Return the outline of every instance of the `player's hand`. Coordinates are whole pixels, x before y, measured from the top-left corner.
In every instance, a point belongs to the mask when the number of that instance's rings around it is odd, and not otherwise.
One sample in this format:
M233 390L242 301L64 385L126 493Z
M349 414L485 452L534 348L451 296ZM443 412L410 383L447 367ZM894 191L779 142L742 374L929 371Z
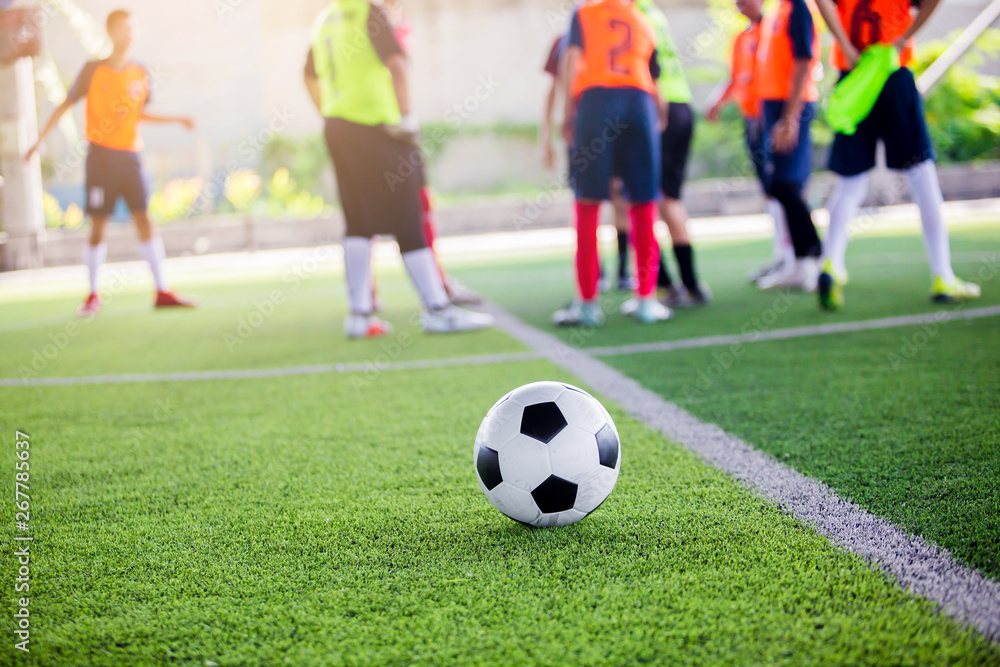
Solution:
M27 152L24 157L25 163L30 162L39 149L39 143L36 142Z
M719 103L715 103L710 107L706 113L706 120L713 123L718 122L721 116L721 106Z
M181 117L179 120L180 124L184 126L188 131L194 130L196 126L196 122L193 118L189 117Z
M572 146L575 134L575 119L571 117L567 117L563 122L561 129L561 135L567 145Z
M554 147L550 141L544 144L543 153L543 164L546 169L551 170L555 168L555 161L556 159Z
M907 48L909 40L904 36L893 43L897 51L901 54Z
M798 144L800 126L798 119L783 118L773 127L771 138L773 147L776 152L784 154L789 153L795 149Z
M849 69L853 70L857 65L860 59L860 53L857 48L850 44L847 47L842 49Z

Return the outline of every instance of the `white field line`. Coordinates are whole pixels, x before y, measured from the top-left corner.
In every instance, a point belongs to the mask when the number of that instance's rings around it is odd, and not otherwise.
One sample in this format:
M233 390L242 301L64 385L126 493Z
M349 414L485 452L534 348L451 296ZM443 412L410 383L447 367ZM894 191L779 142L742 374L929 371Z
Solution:
M525 324L497 307L491 307L500 328L576 376L600 393L620 405L634 417L695 453L711 465L740 481L815 529L833 543L873 563L905 589L936 603L948 615L975 628L993 641L1000 641L1000 584L958 562L949 552L903 530L840 497L826 485L811 479L775 460L714 425L703 422L583 351L568 346L552 336Z
M545 355L538 352L525 352L384 363L372 361L328 364L268 369L198 371L183 372L86 376L21 378L0 378L0 387L57 386L221 380L238 380L336 373L362 373L484 365L544 359ZM717 336L587 349L586 354L595 357L604 357L722 346L876 330L950 321L979 319L1000 315L1000 306L962 311L944 311L908 316L767 331L725 336Z

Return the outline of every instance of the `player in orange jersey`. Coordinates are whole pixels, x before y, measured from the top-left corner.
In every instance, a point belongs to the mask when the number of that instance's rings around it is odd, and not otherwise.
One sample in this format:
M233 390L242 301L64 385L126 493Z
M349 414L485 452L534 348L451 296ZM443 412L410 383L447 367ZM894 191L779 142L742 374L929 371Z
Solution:
M194 302L171 293L163 272L164 246L147 212L148 197L140 157L142 146L140 127L141 122L176 123L193 130L194 121L188 117L155 115L145 111L150 98L150 79L147 70L130 58L137 25L134 19L126 10L116 10L107 17L107 30L113 45L113 52L106 60L87 62L64 101L54 112L25 158L30 159L37 151L41 142L55 127L63 115L82 99L86 99L86 135L90 145L86 163L86 209L91 218L91 235L83 257L91 278L89 295L78 312L82 316L95 316L102 306L98 290L98 274L107 252L104 236L106 226L120 198L125 199L139 233L141 255L150 265L157 291L155 307L195 306Z
M782 205L796 257L794 261L777 272L759 279L756 284L762 289L786 288L813 291L816 287L819 271L818 262L821 246L804 193L811 171L812 142L810 128L818 95L816 81L819 70L820 45L816 27L808 0L781 0L773 14L765 18L754 79L763 114L764 172L768 193Z
M599 272L597 233L599 204L610 199L611 176L619 176L631 202L632 238L636 253L638 307L631 314L643 324L666 320L672 313L655 298L660 251L653 229L661 182L660 135L665 109L655 82L659 75L655 36L652 26L631 0L599 0L582 5L573 16L566 59L565 106L563 136L571 147L571 180L576 195L578 300L552 317L556 325L599 326L605 318L597 299Z
M764 168L763 125L761 110L754 79L758 49L760 44L763 14L763 0L736 0L736 8L751 21L749 26L734 37L731 56L731 79L705 115L710 122L717 122L723 108L731 102L736 103L745 122L745 138L750 159L761 186L765 184ZM781 270L795 259L782 206L765 192L765 210L773 217L775 225L771 262L764 267L751 273L748 277L751 282Z
M832 55L833 63L845 77L856 65L861 51L874 44L894 44L899 51L901 67L890 76L870 113L858 126L853 135L836 134L830 155L830 167L837 175L837 181L827 205L830 215L830 224L824 247L823 271L819 280L819 303L822 308L832 310L843 306L843 287L847 281L845 258L850 223L867 196L869 175L876 163L876 148L880 141L884 144L887 166L904 174L913 199L920 211L925 247L932 274L931 296L934 301L946 303L980 297L980 286L958 279L952 270L948 232L941 212L942 196L921 97L912 73L907 66L912 56L912 36L925 24L941 0L922 0L914 17L909 0L817 0L818 7L836 40Z

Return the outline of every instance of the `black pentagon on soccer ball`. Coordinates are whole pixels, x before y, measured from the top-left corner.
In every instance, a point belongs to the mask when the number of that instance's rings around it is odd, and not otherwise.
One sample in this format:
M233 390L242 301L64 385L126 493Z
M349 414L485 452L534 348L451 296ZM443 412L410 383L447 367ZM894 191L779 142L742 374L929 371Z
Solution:
M528 436L547 444L567 426L567 422L556 403L552 402L546 402L525 407L523 411L520 432L524 435Z
M617 465L619 454L619 440L610 424L605 424L596 436L599 451L600 463L602 466L614 469Z
M498 452L486 447L481 447L476 462L477 470L481 480L488 490L492 490L502 483L502 477Z
M575 506L578 488L577 484L552 475L531 492L537 506L544 514L551 514L571 509Z

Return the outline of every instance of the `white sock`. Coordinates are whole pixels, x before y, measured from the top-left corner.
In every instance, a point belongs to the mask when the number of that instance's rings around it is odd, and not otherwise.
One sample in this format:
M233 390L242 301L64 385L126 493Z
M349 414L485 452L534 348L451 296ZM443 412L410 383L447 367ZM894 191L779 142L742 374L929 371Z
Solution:
M107 244L103 242L95 246L88 244L84 247L83 256L84 263L88 270L89 274L90 294L98 294L98 276L99 270L105 261L107 254Z
M778 201L769 197L765 200L765 211L772 216L775 226L775 230L773 238L772 259L777 262L783 262L794 261L794 250L788 230L784 210Z
M912 197L920 211L925 248L933 275L941 277L947 284L953 282L955 277L951 265L950 246L948 232L942 213L943 196L940 187L934 160L927 160L904 171Z
M348 237L343 240L342 244L344 251L346 278L349 301L352 313L365 315L373 313L372 279L371 266L371 252L372 242L370 238L356 237Z
M854 219L867 196L870 176L869 171L853 176L837 176L834 187L827 202L827 208L829 215L829 226L823 245L823 262L830 260L835 271L841 274L846 274L846 251L850 235L850 223Z
M433 252L429 247L402 254L404 263L425 307L432 310L436 310L447 306L450 302L444 287Z
M163 265L165 258L165 252L162 240L158 235L148 241L141 242L139 247L141 256L149 263L157 292L165 292L170 289L163 274Z

